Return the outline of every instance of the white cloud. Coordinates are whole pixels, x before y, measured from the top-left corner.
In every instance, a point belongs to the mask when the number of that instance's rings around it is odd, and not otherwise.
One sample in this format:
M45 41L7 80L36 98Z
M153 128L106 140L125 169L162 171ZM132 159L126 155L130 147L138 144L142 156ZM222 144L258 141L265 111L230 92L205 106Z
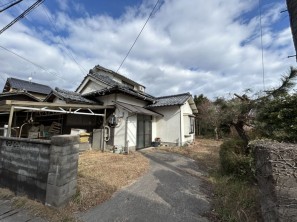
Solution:
M120 72L128 77L145 85L148 92L156 96L187 92L194 94L204 94L212 98L251 88L255 91L262 89L262 71L259 18L247 19L245 15L257 10L257 0L220 0L210 1L194 0L188 1L166 0L150 20ZM66 47L71 50L79 64L87 70L99 64L113 70L117 69L140 30L150 12L152 5L152 1L145 1L140 8L128 8L125 14L117 19L104 15L89 16L80 2L58 1L61 9L53 15L58 30L62 32L61 36L57 38L49 22L47 27L35 28L19 23L5 33L0 36L0 44L53 71L66 81L62 81L54 75L50 75L0 49L0 72L26 78L32 73L36 73L35 80L64 88L75 89L85 75L69 56L70 52L66 50L60 38L66 43ZM285 73L290 65L294 65L296 61L285 58L294 53L292 40L288 20L286 28L279 30L273 28L275 23L280 22L279 9L285 6L277 3L263 9L263 35L266 76L265 80L267 87L274 86L279 83L280 76ZM67 14L71 4L77 12L81 9L83 17L75 19ZM0 21L1 26L6 23L11 17L6 13ZM35 17L39 12L41 8L35 11Z

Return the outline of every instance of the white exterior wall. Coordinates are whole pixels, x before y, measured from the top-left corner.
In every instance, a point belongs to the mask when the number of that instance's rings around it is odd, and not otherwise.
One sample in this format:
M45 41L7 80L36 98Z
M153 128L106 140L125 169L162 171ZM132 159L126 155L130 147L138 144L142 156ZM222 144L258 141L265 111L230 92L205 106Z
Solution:
M128 142L129 141L128 145L130 150L135 150L136 148L136 144L137 124L137 116L130 113L121 108L117 108L116 111L116 115L121 116L122 118L120 123L119 126L114 129L114 146L122 148L123 148L127 145L125 140L126 138ZM127 139L126 136L126 123L128 123L127 128ZM126 121L128 116L130 116L127 121Z
M195 132L191 134L189 133L190 125L190 120L189 115L193 115L193 112L190 106L188 101L183 105L181 106L182 118L183 118L182 125L182 145L183 145L188 142L193 142L195 137Z
M184 105L180 106L170 106L154 108L153 110L159 113L164 115L164 117L158 117L153 119L152 131L152 135L153 141L156 137L160 137L162 142L165 143L179 145L183 145L189 142L193 142L195 133L191 134L189 132L190 126L190 122L189 115L193 115L192 109L187 101Z
M114 101L116 101L117 97L117 95L115 94L110 94L112 95L108 95L97 97L95 98L97 99L102 102L103 102L105 106L108 105L114 105Z
M133 105L144 107L144 106L148 105L148 102L146 101L141 100L134 98L133 97L122 94L118 94L117 97L117 101L130 104Z
M53 103L66 104L66 102L56 97L55 99L54 97Z
M168 143L178 145L180 141L180 115L181 115L179 106L169 106L165 107L157 107L153 109L155 111L165 116L161 117L156 117L155 122L153 122L153 126L152 130L153 140L157 137L159 137L163 143Z
M84 82L85 83L81 86L80 87L77 91L77 92L81 94L85 94L90 92L103 89L109 86L103 83L90 78L89 76Z

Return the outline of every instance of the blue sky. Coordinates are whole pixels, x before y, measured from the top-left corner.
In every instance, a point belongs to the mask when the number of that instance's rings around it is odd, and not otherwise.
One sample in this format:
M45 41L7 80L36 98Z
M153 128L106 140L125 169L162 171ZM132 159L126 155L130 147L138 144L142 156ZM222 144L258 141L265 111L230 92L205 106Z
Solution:
M240 93L249 88L256 92L263 89L262 61L258 0L214 0L210 1L198 0L163 0L153 16L121 69L120 73L146 86L146 91L151 94L157 96L190 92L198 95L202 93L212 98ZM31 75L34 81L66 89L75 90L89 70L97 64L116 71L139 32L156 1L150 0L103 1L79 0L46 0L44 3L22 20L0 35L0 45L11 50L43 67L42 69L27 62L0 48L0 88L4 83L6 78L11 77L26 79ZM296 66L296 61L286 57L295 54L289 23L288 13L279 13L286 8L285 0L262 0L262 17L265 75L265 88L278 86L280 77L287 72L290 66ZM3 27L35 1L31 0L24 0L21 4L0 14L0 27ZM2 0L3 4L11 0Z

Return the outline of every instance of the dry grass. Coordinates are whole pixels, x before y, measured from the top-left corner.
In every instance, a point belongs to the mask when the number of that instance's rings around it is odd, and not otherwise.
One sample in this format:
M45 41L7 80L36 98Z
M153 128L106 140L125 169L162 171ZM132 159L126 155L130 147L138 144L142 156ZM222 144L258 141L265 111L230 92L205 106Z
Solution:
M91 151L83 153L80 157L78 173L79 177L78 182L78 192L75 198L70 204L73 210L82 211L99 204L110 198L115 191L132 183L148 169L149 165L149 161L141 154L137 152L133 152L128 155L121 155L109 153L104 153Z
M160 149L164 151L167 151L177 153L186 156L195 160L198 162L200 167L209 172L216 170L219 168L219 154L220 146L222 143L222 141L218 141L209 139L196 139L196 141L192 144L188 146L183 147L161 148Z
M74 216L75 213L86 210L107 200L118 190L134 182L139 177L146 172L149 166L149 161L142 155L136 152L132 152L128 155L124 155L109 153L105 153L93 151L89 151L81 154L79 159L78 178L78 189L77 193L73 199L68 205L60 209L56 209L45 206L42 204L24 197L16 197L12 192L7 189L0 189L0 198L12 200L13 205L17 208L25 208L33 215L42 217L54 222L56 221L73 222L78 220Z
M210 176L205 180L210 195L208 196L212 197L212 203L214 210L207 215L211 221L225 221L232 222L241 221L252 222L261 221L261 217L259 220L259 214L258 191L256 186L246 181L237 180L237 179L222 175L220 169L220 159L219 155L220 147L223 141L217 141L209 139L197 139L191 146L167 148L160 148L161 150L180 154L196 160L200 168L208 172Z

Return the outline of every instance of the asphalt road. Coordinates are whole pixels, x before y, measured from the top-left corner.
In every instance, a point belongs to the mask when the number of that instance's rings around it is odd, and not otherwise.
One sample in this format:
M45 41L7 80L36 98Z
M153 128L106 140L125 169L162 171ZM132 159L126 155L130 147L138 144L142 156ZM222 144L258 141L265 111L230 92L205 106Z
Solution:
M203 186L202 172L194 161L188 158L172 153L164 153L159 151L151 152L142 151L146 157L150 159L150 168L148 172L135 183L119 191L108 201L80 215L80 219L87 222L98 221L102 222L109 221L117 222L128 221L135 221L140 222L145 221L156 222L160 221L164 222L168 221L173 222L181 221L185 222L198 221L204 222L209 220L203 215L210 210L210 204Z

